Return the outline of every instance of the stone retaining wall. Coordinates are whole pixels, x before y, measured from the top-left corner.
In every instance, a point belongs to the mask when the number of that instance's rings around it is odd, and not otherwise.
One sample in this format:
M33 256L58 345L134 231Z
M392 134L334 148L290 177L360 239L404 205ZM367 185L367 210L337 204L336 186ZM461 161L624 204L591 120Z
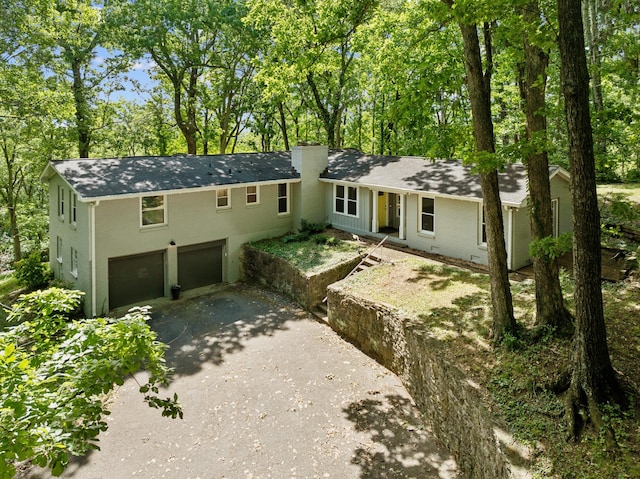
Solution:
M328 288L328 321L332 328L367 354L374 358L397 375L410 393L436 436L456 458L460 469L467 478L492 479L531 477L527 469L510 463L508 457L518 459L518 465L527 461L526 451L521 450L503 430L496 425L482 399L480 387L469 380L448 356L446 344L432 337L426 329L416 321L408 318L401 318L393 307L375 303L343 293L338 284Z
M307 310L312 310L323 301L327 294L327 286L344 278L361 260L361 256L356 256L352 259L345 261L318 273L305 274L290 265L286 260L257 249L248 244L242 246L241 257L241 279L257 283L280 292L290 297Z

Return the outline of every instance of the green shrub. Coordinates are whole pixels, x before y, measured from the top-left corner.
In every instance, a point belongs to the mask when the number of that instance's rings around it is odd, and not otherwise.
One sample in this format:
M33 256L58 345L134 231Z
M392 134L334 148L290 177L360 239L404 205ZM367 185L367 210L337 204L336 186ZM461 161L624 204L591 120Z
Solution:
M35 290L41 288L46 287L53 276L48 263L42 261L42 254L38 251L34 251L16 263L16 267L15 276L19 283L30 290Z
M625 181L628 182L633 183L640 182L640 168L630 170L625 177Z
M308 235L312 235L317 233L321 233L323 231L327 228L327 224L323 223L310 223L303 219L301 221L300 233L308 233Z
M311 238L316 244L320 245L335 246L339 244L340 240L337 238L333 236L328 236L324 234L317 234L311 237Z

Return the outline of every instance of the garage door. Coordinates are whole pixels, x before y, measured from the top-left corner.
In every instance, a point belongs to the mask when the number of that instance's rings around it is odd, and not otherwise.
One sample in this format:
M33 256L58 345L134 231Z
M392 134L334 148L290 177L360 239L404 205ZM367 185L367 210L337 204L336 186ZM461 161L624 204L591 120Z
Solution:
M109 309L137 303L164 296L165 292L165 281L164 250L136 255L109 259Z
M225 240L184 246L178 248L178 281L183 290L187 290L210 285L222 282L223 278L223 257Z

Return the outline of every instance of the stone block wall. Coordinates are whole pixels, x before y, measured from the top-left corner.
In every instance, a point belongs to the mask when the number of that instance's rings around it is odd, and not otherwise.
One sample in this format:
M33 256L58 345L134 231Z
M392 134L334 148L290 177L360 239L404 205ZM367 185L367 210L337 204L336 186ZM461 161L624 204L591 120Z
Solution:
M306 275L290 265L286 260L257 249L248 244L242 246L241 257L241 280L257 283L287 295L307 310L311 310L321 303L327 294L327 286L344 278L360 261L362 257L358 256L320 272Z
M393 307L371 302L344 293L337 284L328 289L328 319L330 326L364 352L377 360L397 375L409 392L437 437L456 459L460 469L467 478L492 479L530 477L530 473L524 468L515 466L508 460L518 448L510 443L510 437L495 423L483 399L480 387L469 380L453 360L448 359L447 345L431 336L428 330L411 318L401 318Z

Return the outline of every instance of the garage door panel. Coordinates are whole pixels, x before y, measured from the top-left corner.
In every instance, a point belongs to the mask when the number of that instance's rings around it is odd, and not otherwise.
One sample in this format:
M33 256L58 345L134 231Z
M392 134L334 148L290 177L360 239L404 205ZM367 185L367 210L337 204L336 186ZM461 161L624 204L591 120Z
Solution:
M165 284L165 267L164 250L136 255L109 259L109 308L111 309L144 301L164 296Z
M223 273L224 241L212 242L186 246L178 248L178 280L183 290L187 290L219 283L223 281Z

